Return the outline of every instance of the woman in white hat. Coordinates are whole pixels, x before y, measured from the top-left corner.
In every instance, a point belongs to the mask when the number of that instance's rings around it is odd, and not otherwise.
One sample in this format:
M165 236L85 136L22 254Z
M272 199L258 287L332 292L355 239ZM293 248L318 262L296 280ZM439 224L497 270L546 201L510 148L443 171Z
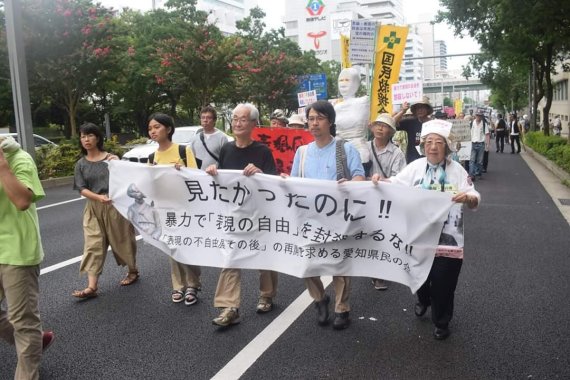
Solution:
M430 305L431 314L435 329L433 333L435 338L439 340L446 339L450 334L448 325L453 316L454 294L463 260L463 227L462 204L466 204L468 208L473 209L479 205L480 195L475 189L464 168L458 163L450 159L454 146L449 138L452 124L443 120L432 120L423 124L421 135L420 149L425 156L410 163L399 173L387 181L397 184L425 189L453 193L451 201L457 203L453 206L443 227L431 270L426 281L417 292L418 300L415 306L415 314L419 317L423 316ZM376 175L372 176L373 182L378 183L380 176Z
M305 128L305 122L302 116L298 114L294 114L289 118L288 122L288 126L291 128Z

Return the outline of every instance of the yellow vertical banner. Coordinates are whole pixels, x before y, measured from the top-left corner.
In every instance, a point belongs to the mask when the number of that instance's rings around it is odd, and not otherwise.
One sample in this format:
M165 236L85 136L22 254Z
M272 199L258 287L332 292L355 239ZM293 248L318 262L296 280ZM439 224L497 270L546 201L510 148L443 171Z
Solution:
M341 67L342 69L349 68L351 67L351 63L349 58L350 38L346 36L341 34L340 36L341 52Z
M392 103L391 84L398 83L399 74L404 52L409 27L400 27L392 25L380 25L377 32L372 81L370 112L370 121L375 120L378 114L383 113L392 113Z
M456 99L454 103L454 111L456 116L458 116L462 111L463 113L463 101L460 99Z

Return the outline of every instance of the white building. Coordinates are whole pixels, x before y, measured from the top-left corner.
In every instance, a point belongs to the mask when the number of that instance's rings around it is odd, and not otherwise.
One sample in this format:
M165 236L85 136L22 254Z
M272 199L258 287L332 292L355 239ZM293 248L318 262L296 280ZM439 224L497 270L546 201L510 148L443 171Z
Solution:
M424 60L418 58L425 56L424 42L414 25L410 25L404 53L404 59L400 69L399 82L417 81L422 81L424 77Z
M438 78L444 78L448 76L448 72L447 57L445 57L447 54L447 46L445 41L441 40L436 40L438 41L434 41L434 53L436 58L435 59L435 76Z
M226 35L234 34L237 30L235 25L237 21L241 20L249 15L249 10L257 5L257 0L198 0L197 5L197 9L210 12L209 21L216 24L217 27Z
M287 0L286 4L284 21L285 27L285 35L298 44L303 51L315 51L316 56L322 60L340 60L340 33L348 35L350 30L350 21L356 19L374 19L380 22L402 25L404 21L401 0L380 1L364 0L355 1L341 0Z

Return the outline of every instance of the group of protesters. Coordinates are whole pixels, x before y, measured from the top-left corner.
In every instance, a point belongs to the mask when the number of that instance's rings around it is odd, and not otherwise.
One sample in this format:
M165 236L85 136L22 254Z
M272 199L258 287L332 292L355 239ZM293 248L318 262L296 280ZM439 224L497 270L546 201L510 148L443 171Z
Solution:
M314 141L297 149L290 176L335 181L341 186L343 182L371 180L376 186L387 186L390 182L410 187L453 193L451 200L459 207L463 204L472 209L478 206L481 197L474 187L472 179L462 166L451 158L457 146L450 138L451 123L431 118L432 109L428 102L420 102L411 106L412 118L402 118L407 108L394 115L380 113L369 126L373 139L367 144L372 162L363 163L356 148L350 142L336 138L335 109L328 101L318 101L306 107L305 120L298 114L294 119L312 135ZM39 230L34 202L44 196L33 160L8 137L0 141L0 201L14 216L14 220L24 220L18 230L20 246L12 252L0 251L0 300L7 299L9 313L0 310L0 336L16 346L18 354L17 378L38 378L39 359L42 351L53 342L54 333L42 331L37 304L39 264L43 255L38 231L33 248L25 238L30 230ZM128 286L139 280L139 272L136 262L135 230L129 221L118 213L109 197L109 180L108 161L119 158L103 149L104 136L96 125L88 123L80 126L80 144L83 156L75 166L74 186L87 200L83 215L84 249L80 271L87 274L87 287L72 293L75 298L88 299L97 297L99 280L109 245L118 264L127 267L127 272L119 285ZM259 112L253 104L244 103L236 106L232 113L231 124L234 141L228 142L225 134L215 128L217 113L212 106L203 107L200 116L203 129L189 146L182 146L172 141L175 125L172 117L158 112L150 116L148 122L149 137L159 145L149 159L151 165L172 165L177 171L182 167L201 169L215 177L223 169L241 170L246 177L262 173L282 176L285 181L288 175L278 173L270 147L252 139L252 130L259 125ZM450 335L449 324L453 316L454 294L462 264L463 247L449 251L438 247L428 278L418 291L414 314L421 318L431 306L431 317L435 326L433 334L437 340L445 339ZM330 318L329 299L320 277L305 278L305 283L315 304L317 324L323 326L331 323L334 329L341 330L349 327L351 276L334 276L334 318ZM222 268L215 292L214 307L219 308L220 314L211 322L215 325L225 327L240 323L241 269ZM188 265L171 260L172 303L197 304L201 283L200 266ZM256 307L258 314L272 311L278 283L277 271L260 270L259 297ZM18 265L24 266L29 281L15 294L8 279L22 275L10 272ZM398 129L408 134L406 155L391 141ZM377 290L387 289L387 283L379 277L371 280ZM286 119L282 111L272 114L272 120ZM141 220L135 228L142 229L153 220ZM0 233L0 246L5 247L5 235ZM30 257L20 258L21 252L28 252ZM130 189L135 200L137 189ZM30 215L19 218L24 211Z

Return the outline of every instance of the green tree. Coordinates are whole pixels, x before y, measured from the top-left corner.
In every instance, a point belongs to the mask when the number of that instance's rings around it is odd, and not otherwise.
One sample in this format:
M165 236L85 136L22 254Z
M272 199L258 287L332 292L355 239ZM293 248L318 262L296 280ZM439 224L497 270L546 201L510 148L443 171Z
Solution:
M26 54L28 62L29 80L31 91L43 98L48 98L66 111L68 119L65 131L67 136L77 136L77 114L80 101L94 89L104 66L112 53L111 44L113 37L112 19L114 14L108 9L92 2L91 0L26 0L23 5L23 22L26 29L25 35L27 44Z
M499 83L495 78L508 72L507 67L514 76L510 77L515 83L521 65L526 66L526 73L530 73L531 61L536 69L536 95L534 107L535 112L539 101L544 97L546 101L543 110L543 115L549 115L553 94L551 75L555 70L557 61L566 59L569 51L570 33L570 2L563 0L548 1L544 0L481 0L474 2L459 0L440 0L441 5L448 9L439 12L439 20L444 20L454 28L456 36L466 32L480 44L486 62L472 61L472 65L477 69L483 69L487 76L486 80L492 77L494 87ZM548 117L544 117L543 124L545 134L549 133ZM495 67L501 67L501 70L490 70Z

